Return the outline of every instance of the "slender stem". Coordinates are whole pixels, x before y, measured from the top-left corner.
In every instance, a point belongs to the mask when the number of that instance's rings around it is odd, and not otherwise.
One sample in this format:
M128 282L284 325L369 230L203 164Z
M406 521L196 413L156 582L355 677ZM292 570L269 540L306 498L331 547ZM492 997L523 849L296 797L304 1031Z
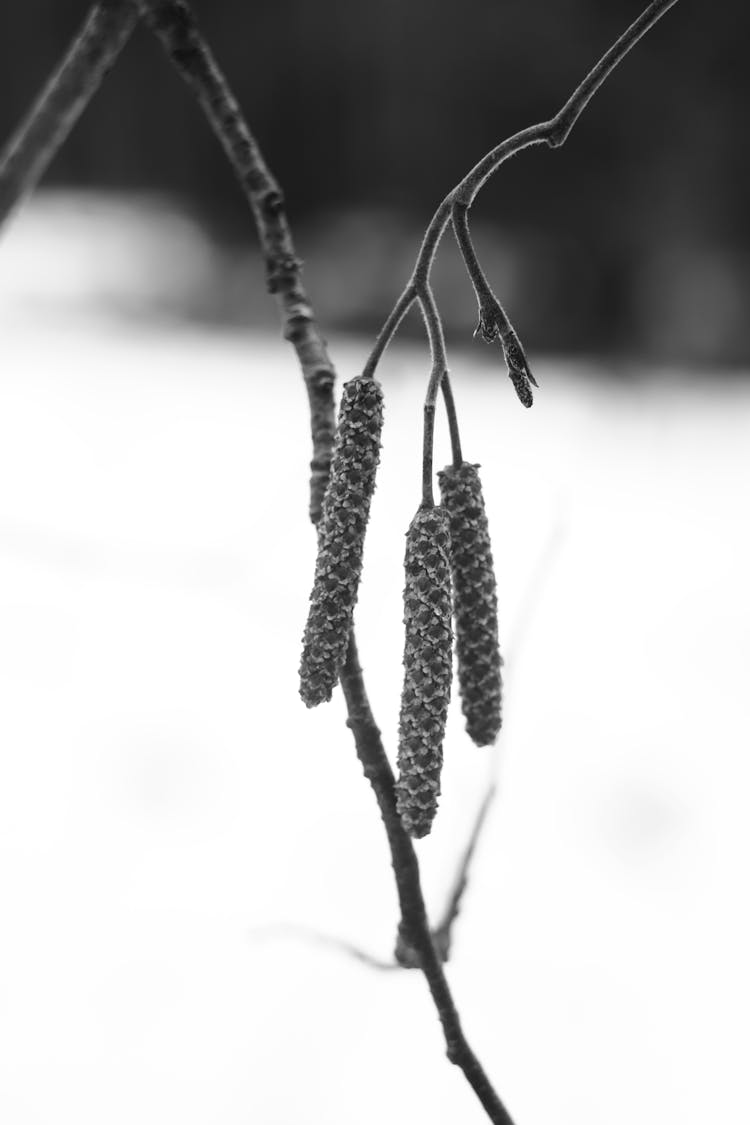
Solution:
M16 131L0 153L0 227L15 208L33 189L64 142L128 40L139 18L130 0L102 0L93 5L65 55Z
M295 938L301 941L309 942L344 953L370 968L379 971L395 971L404 968L395 960L384 960L370 953L354 943L341 938L304 925L279 923L252 928L248 935L252 942L282 938Z
M384 352L416 298L416 287L410 282L404 290L380 331L363 370L363 377L372 377Z
M460 911L462 900L468 884L469 872L479 839L496 792L496 785L493 779L490 783L477 813L471 833L458 867L452 888L442 917L434 932L433 936L441 955L441 960L448 961L452 938L452 929Z
M438 389L442 390L449 427L453 462L458 467L463 461L457 415L447 364L447 354L441 318L430 285L418 287L417 293L427 332L432 358L432 372L426 395L424 411L423 466L423 505L432 507L433 501L432 480L435 409Z
M492 290L476 254L471 237L468 219L468 205L456 202L451 209L452 224L457 243L476 295L479 308L480 331L486 323L496 332L508 327L510 322L500 302Z
M492 149L464 178L454 191L455 200L471 205L477 193L486 181L507 158L531 144L546 143L552 148L559 147L565 142L577 120L593 96L619 63L644 34L654 25L677 0L653 0L604 55L584 79L558 113L550 120L524 130Z
M548 139L549 147L558 147L563 144L581 113L593 96L619 63L644 34L675 4L678 0L654 0L627 29L590 72L554 118L554 126Z
M432 359L432 368L425 399L424 408L422 478L422 504L426 507L432 507L434 502L432 476L433 468L434 423L437 395L441 385L448 378L447 355L442 324L435 300L429 284L423 284L418 289L418 297L429 340ZM452 404L452 397L449 390L449 400Z
M428 386L428 391L423 410L423 446L422 469L422 506L429 508L434 507L433 476L434 430L435 404L436 390L441 379L441 372L433 369Z
M460 1068L475 1092L491 1121L500 1125L512 1125L512 1120L466 1040L434 941L430 931L420 881L418 863L412 842L402 825L396 806L394 776L383 746L379 730L373 719L366 693L355 641L352 633L341 680L349 717L347 722L353 733L358 757L377 799L389 842L400 907L404 940L418 956L442 1025L449 1060Z
M267 168L237 104L197 28L188 5L182 0L138 0L148 22L161 40L177 68L194 91L219 138L252 207L266 259L270 290L276 295L287 338L294 344L309 389L310 370L325 357L326 388L331 390L318 417L311 397L313 441L327 447L326 479L334 430L332 386L334 375L301 283L280 190ZM388 838L401 909L403 929L410 944L417 952L445 1033L448 1058L461 1068L491 1120L499 1125L512 1125L512 1121L464 1037L457 1012L431 936L423 898L416 855L396 809L395 780L367 699L352 629L341 681L358 755L376 795ZM406 291L381 335L379 355L417 294Z
M446 371L441 384L441 388L444 400L449 428L453 463L454 467L458 468L463 463L463 459L457 415L450 377Z
M523 346L505 311L491 288L481 267L472 242L468 219L468 204L454 203L452 210L452 224L458 245L477 298L479 319L477 329L487 343L499 337L510 377L519 399L524 406L529 407L533 404L532 386L539 386L530 369Z
M441 239L451 215L451 211L454 200L454 193L450 192L442 201L438 207L425 232L415 264L412 275L416 283L423 286L429 284L432 265Z
M522 149L532 144L545 143L552 147L560 147L566 140L578 118L594 94L638 40L646 33L677 0L654 0L613 45L584 79L558 113L551 119L525 129L502 142L483 157L452 191L453 201L471 205L476 195L486 181L504 161Z
M310 517L314 524L319 521L329 472L335 425L333 390L335 371L301 279L301 263L296 254L285 211L283 194L265 162L261 151L245 120L238 104L197 26L189 6L181 0L137 0L146 21L156 34L179 73L195 94L234 171L254 215L266 264L267 286L276 299L285 337L295 348L307 389L310 408L313 451L310 486Z
M653 0L639 17L635 20L589 73L557 114L551 119L529 127L506 139L484 156L441 202L427 227L415 264L412 277L420 286L428 283L437 248L450 218L453 206L457 203L470 207L482 186L504 161L527 146L544 143L553 148L561 146L567 138L579 116L594 94L628 52L677 0Z

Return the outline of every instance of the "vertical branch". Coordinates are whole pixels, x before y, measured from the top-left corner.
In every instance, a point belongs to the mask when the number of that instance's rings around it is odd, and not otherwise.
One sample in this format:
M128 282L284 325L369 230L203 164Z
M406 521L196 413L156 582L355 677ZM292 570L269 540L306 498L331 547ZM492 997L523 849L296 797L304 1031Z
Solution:
M138 12L129 0L100 0L92 8L64 58L48 81L27 115L0 154L0 227L18 203L33 190L57 152L66 139L128 40L138 20Z
M442 917L434 930L434 939L443 959L447 961L450 953L453 926L459 914L464 894L468 885L469 873L476 849L490 808L496 794L496 784L493 779L487 790L476 815L470 836L460 860L451 890Z
M283 195L245 121L238 104L197 26L189 6L182 0L137 0L146 21L158 37L179 74L193 91L226 154L254 215L264 257L268 291L276 297L285 337L295 348L308 392L313 450L310 487L310 517L313 523L319 523L323 496L328 478L335 427L333 391L335 372L301 279L301 262L297 257L285 211Z
M439 955L429 928L421 887L418 863L412 842L402 824L396 805L394 776L383 746L379 730L373 719L365 689L355 641L352 635L341 679L348 712L348 724L353 732L357 753L365 774L375 793L388 837L402 920L400 930L404 942L417 956L441 1021L449 1060L461 1069L491 1121L497 1125L514 1125L511 1118L465 1038Z
M300 279L300 269L283 209L283 198L225 80L206 45L184 0L138 0L147 22L157 34L179 72L194 91L222 145L252 207L265 256L270 291L276 296L287 337L295 346L309 390L321 370L326 374L324 387L331 403L317 416L311 395L313 440L326 444L333 436L333 372ZM417 857L396 808L395 780L367 699L352 629L340 678L357 752L376 797L387 834L400 903L404 936L418 956L444 1029L448 1058L461 1068L494 1125L514 1125L467 1042L430 932L421 887ZM381 353L416 296L416 292L406 291L380 337Z
M364 377L369 378L373 377L378 364L386 348L398 329L403 319L411 307L416 297L416 291L411 282L404 290L380 331L369 355L362 373Z

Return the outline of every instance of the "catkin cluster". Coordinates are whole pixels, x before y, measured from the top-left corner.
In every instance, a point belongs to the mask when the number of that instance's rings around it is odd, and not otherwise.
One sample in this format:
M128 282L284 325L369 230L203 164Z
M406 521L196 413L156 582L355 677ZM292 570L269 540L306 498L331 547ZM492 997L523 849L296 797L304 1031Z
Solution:
M501 727L502 688L501 667L502 661L498 645L498 620L496 582L486 513L477 465L464 462L459 467L449 466L438 474L443 505L448 515L450 527L450 555L454 592L454 609L459 686L467 732L478 746L494 743Z
M371 378L357 377L344 385L328 486L324 497L318 537L318 554L300 667L300 695L309 708L330 699L344 660L361 576L364 540L379 457L383 415L383 397L381 385Z
M405 828L415 838L429 833L437 808L443 755L442 747L451 687L452 665L451 591L448 517L441 507L419 508L407 532L405 564L404 617L405 627L404 678L399 727L397 807Z

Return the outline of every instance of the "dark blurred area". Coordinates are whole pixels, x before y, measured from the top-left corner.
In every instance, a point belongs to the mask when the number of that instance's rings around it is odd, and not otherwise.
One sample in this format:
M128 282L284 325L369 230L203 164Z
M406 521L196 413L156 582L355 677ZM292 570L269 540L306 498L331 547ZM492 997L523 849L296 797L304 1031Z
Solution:
M240 2L197 0L196 13L283 188L310 289L325 324L371 331L379 325L408 274L423 228L440 199L487 150L508 134L554 114L594 62L643 8L637 0L464 0L460 7L427 0ZM750 7L735 1L720 5L721 19L710 20L711 7L681 0L635 48L591 103L562 150L531 149L508 163L484 190L473 211L475 240L491 281L524 338L538 350L578 352L609 351L678 363L746 364L750 356L750 210L750 160L745 122L750 84L746 45L750 34ZM140 28L49 172L46 184L160 192L178 197L237 262L255 251L255 236L243 198L198 109L148 33ZM0 5L0 135L10 134L86 13L84 0L27 0ZM473 328L474 302L452 242L446 238L436 282L450 332ZM236 313L236 291L226 297L226 316Z

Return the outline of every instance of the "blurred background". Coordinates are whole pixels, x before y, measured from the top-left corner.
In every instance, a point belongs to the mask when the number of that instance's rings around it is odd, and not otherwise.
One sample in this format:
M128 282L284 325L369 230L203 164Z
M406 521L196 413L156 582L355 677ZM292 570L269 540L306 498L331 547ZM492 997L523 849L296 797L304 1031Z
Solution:
M375 330L410 270L420 234L439 199L495 142L556 112L594 61L634 17L639 6L631 0L559 0L551 5L518 0L465 0L459 12L430 0L386 0L376 5L348 0L197 4L198 14L285 194L313 296L325 326ZM562 151L535 149L505 166L474 206L475 237L488 273L523 337L538 351L619 353L654 360L735 365L750 359L750 211L750 164L744 122L750 87L743 49L750 31L750 9L739 2L722 5L722 18L708 27L704 8L688 1L659 24L599 93ZM219 255L210 287L204 277L181 299L192 316L260 322L274 316L258 285L254 231L239 190L190 96L146 33L139 30L46 177L49 185L157 194L190 215ZM0 136L10 132L83 16L82 0L29 0L0 10ZM437 274L449 331L466 340L474 321L473 299L449 238Z
M393 948L398 908L381 823L352 748L341 697L309 712L298 698L298 660L316 548L308 518L309 412L294 353L283 344L244 202L200 114L148 35L138 31L49 172L0 237L0 1121L9 1125L382 1125L383 1121L481 1125L486 1119L461 1076L451 1067L420 975L377 971L310 937L321 932L387 960ZM681 0L608 81L561 150L522 153L486 188L475 207L475 242L524 341L540 385L531 411L516 402L497 348L472 339L474 299L449 237L436 271L466 460L480 462L497 573L505 683L504 729L493 752L472 746L455 697L449 710L441 802L433 833L417 845L429 912L439 916L486 785L499 785L457 925L449 975L467 1033L519 1125L748 1125L750 782L750 535L747 521L750 346L748 340L747 8L732 2L713 8ZM640 1L465 0L459 9L425 1L200 3L197 10L284 188L309 287L342 382L362 369L375 331L409 273L422 229L443 193L498 139L558 109L589 66L639 11ZM391 760L395 759L401 681L403 536L421 496L421 418L430 358L416 317L382 357L386 419L356 619L368 691ZM0 133L12 129L83 17L84 0L0 4ZM450 457L442 416L436 430L437 467Z

